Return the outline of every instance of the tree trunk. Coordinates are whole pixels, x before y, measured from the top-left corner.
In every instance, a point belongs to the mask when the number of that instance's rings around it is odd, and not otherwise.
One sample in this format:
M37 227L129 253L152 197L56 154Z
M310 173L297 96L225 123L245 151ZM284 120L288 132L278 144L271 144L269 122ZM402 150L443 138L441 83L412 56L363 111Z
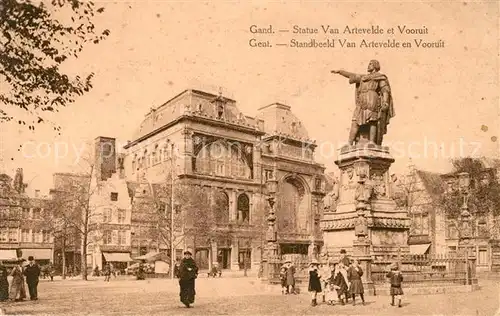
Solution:
M66 228L64 228L63 236L62 241L62 278L63 280L66 279Z
M82 238L82 247L81 254L82 252L81 259L81 266L82 280L87 280L87 245L89 230L88 232L89 218L89 212L88 208L85 212L86 212L85 216L84 223Z

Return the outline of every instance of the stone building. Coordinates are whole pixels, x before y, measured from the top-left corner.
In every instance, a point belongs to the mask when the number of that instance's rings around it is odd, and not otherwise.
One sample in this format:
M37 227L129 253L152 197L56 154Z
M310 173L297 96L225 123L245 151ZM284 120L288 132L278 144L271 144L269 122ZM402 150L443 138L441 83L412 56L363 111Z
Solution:
M129 192L145 197L151 192L154 184L164 183L174 174L175 183L204 187L210 194L212 203L222 200L226 214L215 229L231 231L227 238L220 238L196 245L197 260L210 265L216 261L223 268L237 270L242 268L242 260L248 256L252 259L246 264L253 268L258 267L265 236L261 229L267 206L265 187L267 179L279 180L278 205L277 209L279 240L281 254L309 255L322 244L318 225L324 188L324 167L314 161L315 142L309 139L306 129L292 112L289 106L277 103L260 108L258 117L245 116L238 108L235 100L196 90L186 90L147 114L130 142L125 147L124 169L127 180L134 183L129 186ZM151 240L141 241L140 226L148 225L147 217L139 220L132 209L132 248L145 242L151 244ZM181 252L183 247L192 247L192 239L187 238L177 251Z
M399 181L396 189L398 196L397 200L399 207L407 209L411 220L409 243L411 252L415 254L441 254L455 252L459 249L459 224L458 219L447 216L441 205L440 198L448 190L452 190L458 186L458 174L439 174L416 169L412 166L403 181ZM476 258L476 266L478 271L500 271L500 263L500 220L491 213L484 215L473 214L472 219L473 245ZM483 158L484 170L484 182L493 177L499 177L498 168Z
M92 224L96 224L99 228L91 233L87 254L87 264L94 269L97 267L101 270L106 263L111 263L116 268L122 270L126 268L131 261L131 214L132 206L127 184L123 170L120 166L123 161L120 156L114 154L115 149L114 144L111 147L109 142L115 140L102 137L95 138L95 166L91 186L93 192L90 196L89 202L93 213L92 220Z
M19 257L26 258L33 255L40 265L48 264L54 260L53 254L54 244L51 225L46 220L50 215L51 209L49 200L39 196L31 197L27 196L25 192L26 185L23 181L23 170L18 168L14 180L9 176L5 174L0 174L0 260L8 261Z

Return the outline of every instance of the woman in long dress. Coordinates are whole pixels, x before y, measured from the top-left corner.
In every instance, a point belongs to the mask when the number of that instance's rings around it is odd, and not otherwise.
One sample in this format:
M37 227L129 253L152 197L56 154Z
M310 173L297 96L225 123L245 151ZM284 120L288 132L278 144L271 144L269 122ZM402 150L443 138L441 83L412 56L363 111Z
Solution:
M359 265L358 261L354 260L353 264L349 267L348 272L348 279L350 283L350 287L349 289L352 296L353 301L353 305L355 305L355 299L356 295L359 295L362 301L363 306L365 304L363 282L362 284L361 276L363 275L363 271Z
M348 281L347 272L342 262L340 262L336 265L334 273L333 274L331 284L332 282L333 287L336 291L337 296L339 301L340 301L341 305L345 305L346 294L348 291Z
M22 263L24 260L20 262L14 267L10 274L11 277L12 275L12 280L9 294L9 298L12 300L17 301L21 301L25 299L26 297L26 292L23 272Z
M3 301L7 300L9 297L9 285L7 277L8 275L6 267L0 262L0 302Z

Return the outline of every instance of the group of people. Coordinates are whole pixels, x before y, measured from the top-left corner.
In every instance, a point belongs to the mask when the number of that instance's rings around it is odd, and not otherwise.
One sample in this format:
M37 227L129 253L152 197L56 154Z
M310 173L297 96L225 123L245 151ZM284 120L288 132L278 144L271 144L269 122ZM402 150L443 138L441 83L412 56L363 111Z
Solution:
M27 284L29 293L30 300L38 300L38 294L37 289L41 270L39 266L35 261L33 256L28 256L28 265L24 265L25 259L20 259L9 274L6 267L0 263L0 301L12 300L13 301L22 301L27 298L25 283ZM12 276L12 280L9 289L8 275Z
M309 282L308 289L311 294L311 306L318 306L317 297L319 293L323 293L323 301L330 305L335 305L337 301L342 305L348 304L349 299L352 299L352 304L356 306L356 296L359 296L363 305L365 304L364 293L364 289L362 279L363 271L357 260L350 260L347 256L345 250L340 251L345 256L338 262L330 262L328 269L323 276L318 260L314 260L310 263L309 274ZM398 299L397 307L402 307L401 303L403 292L401 285L403 280L403 277L398 264L394 263L390 266L390 270L386 275L390 282L391 286L390 290L391 300L391 305L395 306L395 300Z
M296 290L295 289L295 274L296 270L291 261L292 260L285 260L283 265L280 270L280 278L282 289L282 294L297 294Z

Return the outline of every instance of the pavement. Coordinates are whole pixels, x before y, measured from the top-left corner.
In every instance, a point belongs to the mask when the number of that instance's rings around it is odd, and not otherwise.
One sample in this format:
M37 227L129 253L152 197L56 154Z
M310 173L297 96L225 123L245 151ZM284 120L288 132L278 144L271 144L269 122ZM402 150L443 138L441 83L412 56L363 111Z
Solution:
M177 280L163 279L152 279L140 281L125 277L119 277L105 283L102 278L93 278L88 281L73 279L61 280L56 278L53 282L41 280L39 286L39 301L32 301L0 303L0 308L4 309L7 315L398 315L455 315L494 316L498 309L500 300L499 282L495 280L480 280L481 290L468 293L441 294L431 295L408 295L403 298L403 308L390 306L390 296L366 296L367 305L363 306L331 306L324 304L314 307L310 307L310 297L308 293L296 295L281 295L279 288L264 287L260 281L254 278L203 278L196 281L197 296L193 308L187 309L179 301Z

